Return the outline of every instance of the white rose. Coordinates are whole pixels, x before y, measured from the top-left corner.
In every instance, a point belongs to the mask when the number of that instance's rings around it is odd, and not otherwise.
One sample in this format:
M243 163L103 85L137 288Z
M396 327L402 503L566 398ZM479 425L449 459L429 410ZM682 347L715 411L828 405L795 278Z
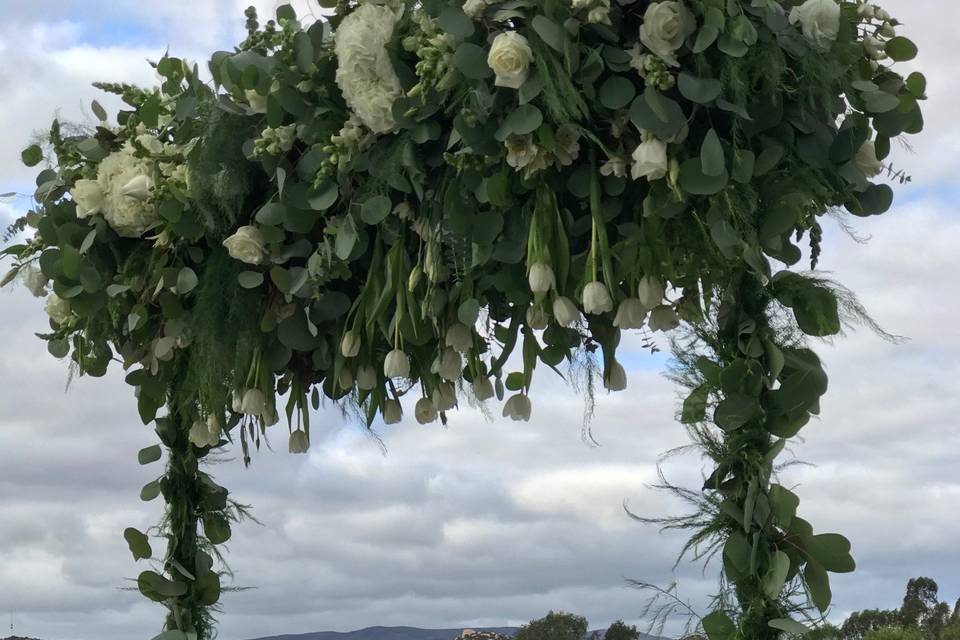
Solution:
M841 10L836 0L808 0L800 6L793 8L789 16L789 23L794 24L800 23L804 36L823 49L829 48L831 42L836 40L839 32L839 25Z
M394 399L386 399L383 403L381 411L385 424L389 425L399 423L402 419L402 408L399 402Z
M528 278L530 289L535 294L547 293L552 289L556 287L556 278L553 270L548 264L541 262L537 262L530 267Z
M647 48L671 66L679 66L674 53L681 48L687 38L696 31L696 22L694 16L680 1L669 0L661 2L654 2L648 6L640 30L640 40Z
M70 192L73 199L76 204L76 213L77 217L82 219L94 214L101 213L103 208L105 197L104 191L97 180L90 180L82 179L77 180L73 188Z
M877 158L876 149L875 145L873 141L867 140L859 149L853 160L854 165L863 172L866 177L871 178L879 174L883 169L883 162Z
M532 51L525 37L514 31L507 31L497 35L492 44L486 61L495 74L495 86L517 89L526 81L529 74L529 67L533 59Z
M302 454L307 452L309 448L309 439L307 435L303 430L297 429L291 433L289 440L288 449L289 453L294 454Z
M410 374L410 362L409 358L405 352L399 349L394 349L388 353L384 361L384 373L387 378L407 378Z
M122 237L137 238L141 236L159 220L157 208L149 202L149 194L159 168L152 160L135 157L132 143L128 143L119 151L113 152L102 161L98 168L97 181L104 198L99 211L115 231ZM81 196L88 208L95 204L97 197L96 191L88 185L83 185Z
M23 283L32 294L36 297L42 297L47 294L46 287L48 283L48 279L37 266L31 264L21 270L20 275Z
M613 324L614 326L624 330L634 330L642 328L646 319L647 309L641 301L635 298L628 298L621 303L617 311Z
M634 151L632 155L633 161L631 172L633 179L637 180L643 178L650 180L661 179L666 176L669 169L669 163L667 155L667 144L654 136L647 136L645 141L640 144Z
M606 286L601 282L595 281L587 284L584 288L582 296L582 300L584 311L588 314L600 314L612 311L613 307L613 302Z
M56 293L51 293L48 297L45 304L45 309L49 316L56 324L61 325L65 323L71 318L72 314L71 307L69 301L62 299Z
M487 4L485 0L466 0L462 7L463 12L473 20L478 20L487 8Z
M427 398L420 398L415 405L415 417L418 423L425 424L436 421L438 413L432 401Z
M227 248L229 254L232 258L248 264L258 265L263 263L267 255L264 238L261 232L254 226L247 225L239 228L234 234L223 241L223 246Z
M618 362L614 361L612 365L609 373L604 382L604 386L610 391L622 391L626 389L627 383L626 373L623 366Z
M139 200L147 200L154 185L151 177L145 174L140 174L133 177L122 186L120 191L121 195L130 197Z
M580 313L573 301L568 298L563 296L558 296L553 304L553 314L558 324L563 327L569 327L576 323L580 317Z
M245 97L250 107L254 113L261 114L267 114L267 96L259 94L255 89L250 89L245 91Z
M479 376L472 382L472 387L474 394L479 401L484 401L492 398L495 394L493 385L489 378L484 376Z
M515 421L529 421L532 409L531 401L527 395L523 393L517 393L509 398L505 404L502 413L502 417L508 417Z

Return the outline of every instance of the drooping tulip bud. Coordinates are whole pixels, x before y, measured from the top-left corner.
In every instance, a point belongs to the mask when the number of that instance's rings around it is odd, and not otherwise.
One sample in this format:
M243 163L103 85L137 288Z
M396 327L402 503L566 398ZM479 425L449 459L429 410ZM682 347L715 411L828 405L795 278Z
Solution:
M461 354L467 353L473 347L473 335L471 329L465 325L459 322L451 325L447 331L445 339L445 345L454 349Z
M460 354L455 350L451 348L446 348L436 359L432 368L432 372L440 375L443 379L452 381L458 379L462 373L463 365Z
M371 390L375 388L377 384L377 374L375 368L369 365L363 365L358 368L356 376L356 382L359 389L364 390Z
M344 358L356 357L359 353L361 345L360 336L354 330L349 330L343 334L341 342L341 352Z
M351 389L354 383L354 376L352 371L348 368L345 367L340 370L337 381L339 388L344 390Z
M640 301L647 309L651 309L661 304L665 293L663 284L657 278L648 275L643 277L640 281L638 289L638 297Z
M425 424L437 421L438 413L432 401L428 398L422 398L415 404L415 417L418 423Z
M613 308L613 302L606 286L601 282L595 281L587 284L584 288L582 298L583 308L586 313L595 315L610 312Z
M527 395L523 393L516 393L508 399L503 408L502 416L507 417L515 421L529 421L532 409L531 401Z
M604 386L609 390L615 392L625 390L627 386L627 382L626 373L623 366L618 362L614 361L611 366L609 373L604 381Z
M209 436L209 430L206 423L201 420L197 420L192 425L188 435L190 443L199 448L203 448L207 447L210 439Z
M431 398L435 409L439 412L453 409L456 405L456 394L453 385L446 383L441 383L437 385Z
M547 263L539 262L532 265L528 275L529 285L532 292L536 294L546 293L556 287L556 278L553 270Z
M652 310L649 322L650 329L653 331L669 331L679 326L680 321L679 317L672 307L666 305L662 305Z
M402 419L402 408L399 402L394 399L385 399L383 403L381 411L385 424L390 425L399 423Z
M400 349L395 349L387 354L384 363L384 373L387 378L407 378L410 374L410 360L406 353Z
M529 327L535 330L543 330L547 328L548 324L548 319L546 314L541 305L537 304L528 308L526 314L526 320Z
M493 385L489 378L484 376L479 376L472 382L472 387L474 394L479 401L484 401L494 397L495 393Z
M307 452L309 448L309 439L307 435L303 430L297 429L291 433L289 440L288 451L292 454L302 454Z
M241 403L241 413L251 416L258 416L262 414L266 407L266 398L262 391L255 388L246 390L243 395Z
M566 297L560 296L553 302L553 314L558 324L563 327L569 327L576 323L580 317L580 313L573 301Z
M628 298L621 303L617 311L613 324L614 326L624 330L639 329L643 327L646 318L647 310L640 300L635 298Z

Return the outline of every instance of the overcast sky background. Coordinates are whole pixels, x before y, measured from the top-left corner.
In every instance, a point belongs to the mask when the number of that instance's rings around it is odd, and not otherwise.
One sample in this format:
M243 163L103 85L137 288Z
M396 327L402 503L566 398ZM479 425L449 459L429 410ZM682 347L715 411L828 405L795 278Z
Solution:
M645 595L626 587L626 577L666 585L678 576L682 595L702 612L719 567L671 566L684 539L628 520L620 505L650 516L678 510L676 502L651 488L659 454L688 441L674 420L678 393L662 375L667 360L637 350L630 359L629 392L601 397L593 426L599 448L581 441L582 400L541 375L529 425L489 419L469 408L454 415L449 428L417 426L413 421L379 432L388 451L333 411L318 416L310 456L289 457L283 436L247 470L235 459L212 471L265 524L236 526L229 556L238 585L257 589L225 595L221 631L225 640L381 625L444 627L516 624L558 608L584 614L596 628L621 617L638 623ZM830 226L821 266L856 291L880 324L911 341L894 346L865 331L820 349L832 380L820 420L791 451L816 466L793 467L782 478L801 495L801 512L820 532L840 531L852 539L858 572L834 578L834 620L857 608L898 606L907 578L925 574L940 582L942 600L960 598L960 473L958 295L960 133L953 22L942 15L946 1L890 0L885 4L922 49L916 65L928 75L927 132L895 151L894 163L914 175L890 215L854 223L866 246ZM66 392L67 371L32 334L47 327L41 304L21 288L0 294L0 621L12 611L17 633L49 640L129 640L158 632L162 610L123 588L143 567L134 564L120 533L127 525L146 529L158 519L160 504L141 504L136 494L161 468L138 466L134 453L156 439L137 417L134 398L117 368L104 380L76 380ZM92 80L154 82L145 58L157 59L166 50L201 61L215 49L228 48L243 35L243 0L5 0L0 30L0 192L30 193L33 172L19 165L19 152L58 112L66 120L92 121L88 104L96 96L115 114L114 101L97 96ZM704 470L701 459L691 456L669 460L664 468L672 482L695 489ZM30 203L22 197L0 205L0 221L5 225ZM261 15L268 15L275 2L260 0Z

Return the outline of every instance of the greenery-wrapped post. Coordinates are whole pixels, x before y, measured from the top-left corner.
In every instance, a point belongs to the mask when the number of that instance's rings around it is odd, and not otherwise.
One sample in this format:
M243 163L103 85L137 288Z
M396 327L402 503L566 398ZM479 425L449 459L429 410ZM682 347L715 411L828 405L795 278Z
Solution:
M163 640L208 640L221 588L216 549L242 511L202 468L203 457L232 442L250 463L263 435L285 421L291 454L309 450L311 409L333 402L370 426L399 424L405 414L422 424L445 422L461 401L503 401L502 417L526 422L535 411L535 372L549 370L585 384L589 402L598 386L621 392L629 381L617 354L624 331L676 337L677 378L690 389L680 418L713 466L702 488L682 490L698 510L667 525L695 529L687 549L720 552L724 572L715 608L699 622L710 640L767 640L808 629L831 605L828 573L854 570L849 543L839 534L821 534L798 515L799 498L777 482L778 455L818 411L828 381L810 340L839 334L844 322L863 316L851 293L816 273L826 215L882 215L892 204L894 174L887 163L893 139L922 130L926 81L922 73L899 74L895 64L913 59L918 50L884 9L861 0L373 0L329 2L332 14L305 25L286 4L264 25L251 8L244 42L210 57L208 83L198 66L167 54L154 64L162 86L97 85L125 102L114 121L94 102L99 126L67 131L55 122L47 140L22 152L29 167L47 163L37 178L36 205L8 231L19 239L1 253L14 261L4 285L18 276L47 303L49 351L85 375L102 376L112 361L121 362L145 424L154 424L169 457L166 474L142 490L144 500L164 495L167 551L138 581L144 595L168 607ZM129 528L125 533L136 560L153 558L148 535ZM160 460L160 445L141 451L142 464Z

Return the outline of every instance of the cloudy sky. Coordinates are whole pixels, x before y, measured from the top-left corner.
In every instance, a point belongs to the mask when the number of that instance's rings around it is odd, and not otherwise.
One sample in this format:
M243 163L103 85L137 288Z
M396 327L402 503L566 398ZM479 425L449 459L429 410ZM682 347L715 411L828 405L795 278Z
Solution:
M593 426L599 448L581 441L581 401L558 384L541 381L529 425L490 420L477 410L461 410L446 429L407 423L380 433L387 450L333 412L321 413L311 455L297 458L265 450L246 471L236 459L215 467L214 474L265 523L239 526L229 547L237 585L256 588L224 596L222 638L240 640L265 635L381 625L461 626L517 624L556 608L576 611L600 626L621 617L638 622L645 596L625 586L627 577L665 585L678 577L682 595L702 611L718 568L671 564L684 539L630 521L620 505L651 516L679 508L670 498L652 489L659 454L687 441L674 421L677 393L662 374L667 360L634 351L628 393L601 397ZM859 567L856 574L835 578L834 620L859 607L896 607L908 577L925 574L938 580L945 600L960 597L960 476L956 462L960 452L960 341L957 336L960 223L960 128L954 116L959 94L952 23L934 0L889 0L886 5L922 49L916 64L930 80L926 133L894 152L894 163L914 175L912 184L899 188L896 209L882 218L855 222L860 244L832 226L821 265L855 290L882 326L911 340L896 346L863 331L822 350L832 380L820 422L811 426L792 452L814 466L794 466L782 479L802 496L801 512L821 531L839 531L851 538ZM139 503L137 492L159 469L138 467L134 453L155 439L137 417L134 399L116 370L105 380L77 380L66 390L67 371L32 334L46 326L40 304L22 289L0 292L0 621L11 612L18 633L52 640L141 638L158 629L161 611L125 589L138 571L120 534L126 526L148 527L159 517L158 504ZM29 193L33 173L19 165L19 150L58 113L68 120L88 121L93 80L153 82L146 60L169 50L197 60L238 40L243 26L242 0L14 0L4 2L0 33L0 192ZM690 456L667 461L664 472L679 485L698 487L703 465ZM30 201L19 197L0 204L0 222L7 223ZM263 15L273 8L272 0L259 1Z

